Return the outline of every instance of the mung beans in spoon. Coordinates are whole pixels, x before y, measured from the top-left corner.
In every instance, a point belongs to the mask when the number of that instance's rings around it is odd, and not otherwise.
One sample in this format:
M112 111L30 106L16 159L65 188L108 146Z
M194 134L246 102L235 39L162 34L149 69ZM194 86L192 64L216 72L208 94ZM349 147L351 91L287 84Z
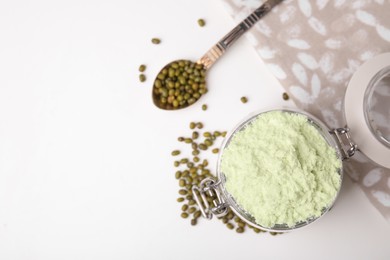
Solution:
M206 80L206 72L225 52L232 44L275 6L284 0L268 0L247 17L215 45L202 57L196 63L188 60L180 60L174 61L166 65L158 74L153 85L152 96L154 104L160 109L169 110L175 110L185 108L193 104L200 99L203 94L207 93Z

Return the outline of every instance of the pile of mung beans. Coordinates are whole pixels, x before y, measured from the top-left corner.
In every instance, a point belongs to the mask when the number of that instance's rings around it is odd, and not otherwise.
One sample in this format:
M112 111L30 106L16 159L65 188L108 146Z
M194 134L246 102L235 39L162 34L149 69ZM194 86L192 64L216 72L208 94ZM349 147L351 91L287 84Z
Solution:
M191 150L191 156L186 157L182 157L182 151L178 149L172 151L171 154L175 159L173 164L176 169L175 177L178 182L179 188L177 202L182 203L181 210L181 217L185 219L190 219L190 222L193 226L197 224L202 214L193 196L192 189L193 185L199 185L204 178L213 177L213 175L209 167L209 160L200 158L205 156L206 151L211 151L211 153L216 155L220 152L218 147L222 140L226 135L226 132L216 131L203 131L203 124L200 122L191 122L189 127L192 132L188 137L182 136L178 137L178 141L187 145L188 149L184 152ZM229 229L234 230L238 233L243 233L248 228L252 229L255 233L265 232L259 229L255 228L248 225L242 220L230 209L224 217L218 219ZM212 203L212 198L208 197L207 199L209 203ZM271 232L272 235L277 234Z
M204 94L207 93L206 83L205 79L206 75L206 70L204 66L187 60L180 60L169 64L158 74L154 84L155 88L155 92L161 105L167 108L178 108L185 107L194 103Z

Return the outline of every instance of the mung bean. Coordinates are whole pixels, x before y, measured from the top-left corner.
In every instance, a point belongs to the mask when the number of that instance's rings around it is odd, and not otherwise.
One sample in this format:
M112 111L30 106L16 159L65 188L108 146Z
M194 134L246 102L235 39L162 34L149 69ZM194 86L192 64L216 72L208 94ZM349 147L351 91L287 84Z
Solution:
M198 145L199 149L202 150L207 150L207 145L202 143Z
M179 190L179 194L182 195L187 195L188 193L188 191L184 189L180 189L182 190Z
M202 27L206 26L204 25L206 24L204 19L198 19L198 21L197 21L199 26Z
M144 72L146 69L146 65L143 64L139 66L139 72Z
M162 41L158 38L152 38L151 42L154 44L160 44L161 42Z
M211 137L211 133L209 132L205 132L204 131L203 136L208 138Z
M241 227L238 227L236 230L237 233L243 233L244 231L245 230Z
M198 138L199 137L199 133L196 131L195 130L192 134L192 139L194 140Z
M193 214L196 210L196 208L194 207L192 207L188 209L188 213L191 214Z
M203 127L203 123L199 122L197 124L197 128L200 129L204 128Z
M146 80L146 76L144 74L140 74L139 77L140 82L145 82Z
M172 157L173 156L176 156L180 154L181 152L179 150L175 150L171 152Z
M180 179L179 182L179 186L182 187L186 186L186 181L184 179Z
M195 212L193 216L195 217L193 218L197 218L196 219L200 217L201 215L201 210L200 212L199 210Z

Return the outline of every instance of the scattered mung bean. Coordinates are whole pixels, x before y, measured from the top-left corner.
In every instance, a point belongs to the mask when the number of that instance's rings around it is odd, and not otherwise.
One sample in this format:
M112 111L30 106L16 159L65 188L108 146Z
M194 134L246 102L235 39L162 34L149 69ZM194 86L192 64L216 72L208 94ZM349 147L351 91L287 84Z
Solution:
M197 128L200 129L204 128L203 127L203 123L199 122L197 124Z
M175 150L171 152L172 157L173 156L176 156L180 154L180 151L179 150Z
M198 138L199 137L199 133L195 131L192 133L192 139L194 140Z
M237 233L243 233L244 231L245 230L241 227L238 227L236 230Z
M180 187L182 187L186 186L186 181L184 179L180 179L179 184Z
M140 82L145 82L146 80L146 76L144 74L140 74L139 77Z
M154 44L160 44L161 42L162 41L158 38L152 38L151 42Z
M205 132L204 131L203 136L208 138L211 137L211 133L209 132Z
M193 214L196 210L196 208L194 207L192 207L188 209L188 213L191 214Z
M195 212L193 216L195 217L193 218L199 218L201 215L201 210L200 212L199 210Z
M226 225L228 229L234 229L234 225L230 223L227 223Z
M146 65L143 64L139 66L139 72L144 72L146 69Z
M202 27L206 26L204 25L206 24L204 19L198 19L198 21L197 21L199 26Z

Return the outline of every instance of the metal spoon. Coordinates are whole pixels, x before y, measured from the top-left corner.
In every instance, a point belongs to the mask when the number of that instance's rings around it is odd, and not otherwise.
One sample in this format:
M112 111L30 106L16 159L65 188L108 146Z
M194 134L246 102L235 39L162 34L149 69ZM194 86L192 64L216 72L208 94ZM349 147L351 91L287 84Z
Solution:
M204 55L195 63L197 64L201 64L206 71L210 69L213 64L224 54L229 47L258 21L269 12L272 8L284 0L268 0L258 8L233 29L215 45ZM171 102L164 100L166 99L161 100L162 95L158 90L161 80L156 77L153 85L152 94L153 101L156 106L161 109L168 110L175 110L184 108L196 102L200 98L190 100L194 102L186 102L181 105L177 105L176 101L175 107ZM172 63L179 62L180 60L176 61L173 61L166 65L159 73L159 74L165 69L169 68ZM155 83L159 80L159 84Z

